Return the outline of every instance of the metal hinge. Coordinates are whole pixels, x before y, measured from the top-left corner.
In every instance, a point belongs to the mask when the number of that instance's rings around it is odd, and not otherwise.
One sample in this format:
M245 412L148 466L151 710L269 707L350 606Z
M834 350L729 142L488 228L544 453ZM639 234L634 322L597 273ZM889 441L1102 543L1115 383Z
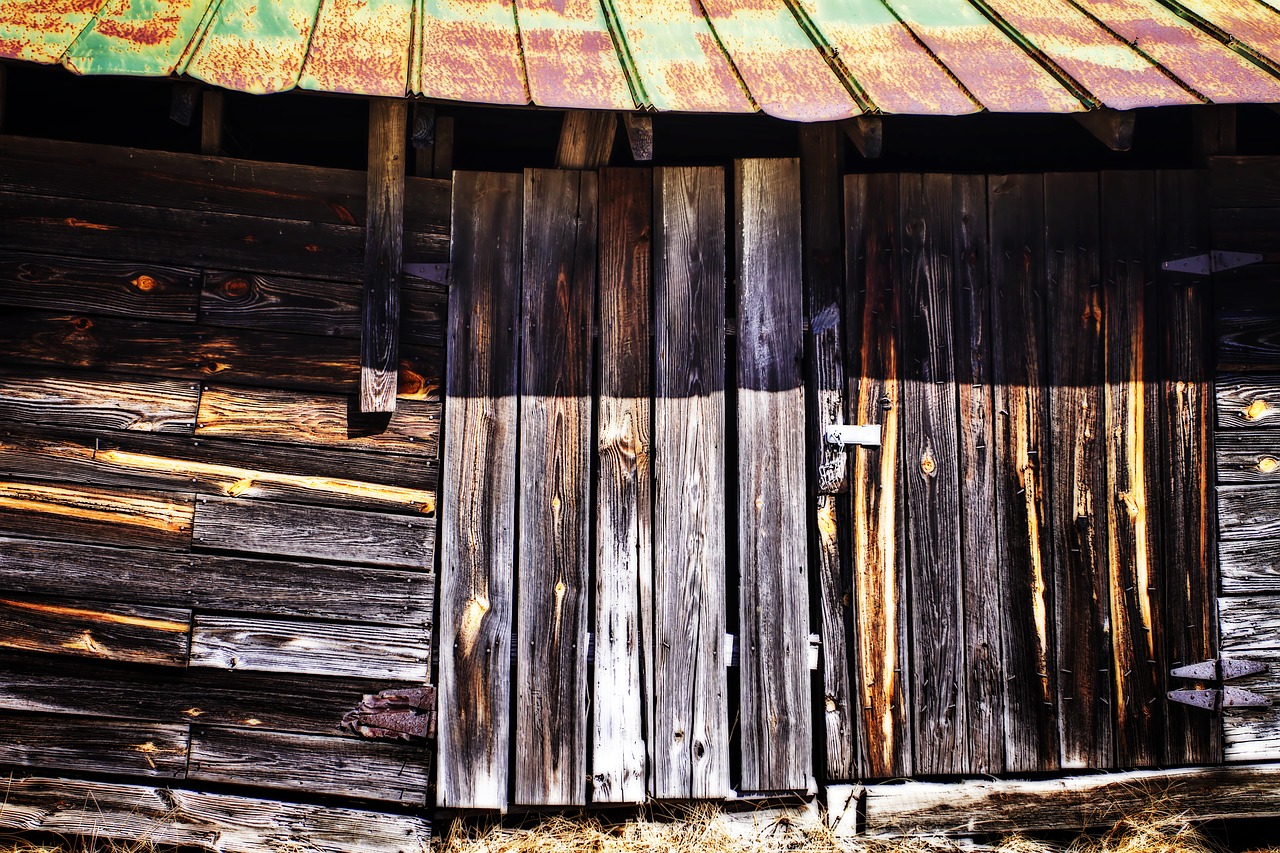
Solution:
M1175 668L1170 671L1171 677L1184 678L1215 683L1215 687L1204 689L1187 689L1170 691L1167 696L1172 701L1214 712L1229 708L1265 708L1271 705L1270 699L1264 695L1241 688L1225 685L1225 681L1236 679L1266 671L1268 665L1254 661L1221 657L1214 660L1208 660Z
M1161 268L1167 271L1184 273L1203 276L1260 262L1264 260L1263 254L1235 252L1213 251L1208 253L1164 262Z
M435 690L432 685L421 688L397 689L385 690L373 695L366 694L355 710L347 712L341 720L341 727L367 738L386 738L403 740L430 739L435 735Z
M436 283L445 285L449 284L450 269L451 265L447 263L405 263L402 267L404 274Z
M841 447L852 445L874 447L881 447L882 426L875 424L865 424L851 425L831 424L825 427L823 435L825 443Z

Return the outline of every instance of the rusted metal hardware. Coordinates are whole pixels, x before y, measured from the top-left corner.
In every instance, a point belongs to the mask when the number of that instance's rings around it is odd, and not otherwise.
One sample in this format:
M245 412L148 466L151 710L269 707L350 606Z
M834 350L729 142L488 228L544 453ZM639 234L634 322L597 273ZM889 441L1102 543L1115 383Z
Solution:
M880 447L882 438L882 429L880 425L874 424L864 424L852 425L832 424L825 427L823 435L825 443L841 447L851 445L874 447Z
M1264 258L1263 254L1236 252L1214 251L1208 253L1164 262L1161 268L1167 271L1187 273L1193 275L1206 276L1216 272L1220 272L1261 262Z
M402 268L404 273L410 276L440 284L448 284L450 269L450 264L444 263L405 263Z
M342 718L341 727L367 738L380 738L410 741L431 739L435 736L436 696L434 687L429 685L421 688L397 689L385 690L375 694L366 694L355 710L347 712Z
M1171 701L1213 712L1218 712L1224 709L1253 709L1270 707L1272 701L1264 695L1238 687L1225 685L1224 682L1267 671L1265 664L1249 660L1221 657L1175 668L1170 671L1171 677L1192 679L1200 681L1213 682L1216 686L1205 689L1185 689L1170 691L1167 695Z
M1173 677L1209 681L1224 681L1236 679L1266 671L1267 665L1260 662L1222 657L1215 660L1209 660L1176 668L1169 673Z

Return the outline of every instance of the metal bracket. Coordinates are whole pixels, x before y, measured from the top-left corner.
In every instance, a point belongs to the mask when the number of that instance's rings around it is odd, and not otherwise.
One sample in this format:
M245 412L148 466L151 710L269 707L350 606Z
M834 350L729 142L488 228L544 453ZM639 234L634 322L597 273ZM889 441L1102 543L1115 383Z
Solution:
M444 285L448 284L451 264L445 263L405 263L402 267L403 272L407 275Z
M1175 668L1169 672L1172 677L1214 682L1217 686L1207 689L1186 689L1169 691L1167 697L1171 701L1213 712L1229 708L1270 708L1271 700L1262 694L1236 687L1224 685L1225 681L1236 679L1266 671L1268 665L1254 661L1221 657Z
M1172 677L1193 679L1205 681L1225 681L1232 680L1266 671L1267 665L1260 662L1222 657L1176 668L1169 671Z
M831 424L825 427L823 435L826 444L842 447L850 445L873 447L881 447L882 435L882 427L877 424L865 424L851 425Z
M434 737L435 723L435 690L433 686L418 688L385 690L373 695L366 694L356 709L345 713L341 721L341 728L354 732L365 738L383 738L404 740L427 739Z
M1203 276L1260 262L1265 258L1262 254L1218 251L1213 251L1208 253L1164 262L1161 268L1167 271L1184 273Z

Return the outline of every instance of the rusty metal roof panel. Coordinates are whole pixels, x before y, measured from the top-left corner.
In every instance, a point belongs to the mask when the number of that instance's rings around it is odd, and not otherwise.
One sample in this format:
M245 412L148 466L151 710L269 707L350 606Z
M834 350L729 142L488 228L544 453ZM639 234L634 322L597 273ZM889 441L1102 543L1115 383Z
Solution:
M689 0L605 0L606 11L612 18L625 61L630 67L637 96L644 106L663 111L741 113L755 110L736 71L722 50L701 10Z
M91 21L107 0L40 0L40 2L14 2L0 3L0 58L50 64L58 61L67 48Z
M542 106L590 109L635 109L637 105L634 100L602 8L596 0L516 0L518 21L530 93L534 102Z
M1072 0L1077 5L1138 50L1150 57L1201 95L1219 103L1280 102L1280 80L1187 20L1177 15L1154 0Z
M423 0L415 33L418 42L417 57L412 69L415 92L425 97L482 103L521 105L530 103L512 0Z
M299 79L299 86L311 90L389 97L404 97L409 90L408 76L414 5L413 0L323 0Z
M1018 34L1032 50L1038 50L1104 106L1124 110L1141 107L1200 103L1199 99L1172 79L1155 64L1075 7L1057 0L983 0L990 11Z
M1197 19L1205 26L1215 31L1280 68L1280 11L1262 2L1249 2L1245 0L1172 0L1174 6L1184 13Z
M219 87L258 94L286 91L296 85L307 51L308 43L316 21L320 0L221 0L200 43L194 50L186 68L187 74Z
M813 23L852 82L875 108L888 113L953 115L976 112L980 107L958 84L954 78L889 10L880 0L798 0L800 7Z
M63 64L71 70L83 74L114 74L144 76L166 76L179 71L189 46L200 37L207 20L212 0L111 0L100 11L93 23L82 32L62 57Z
M785 3L775 0L701 0L714 33L739 73L755 103L767 114L784 119L802 121L827 121L853 117L863 111Z

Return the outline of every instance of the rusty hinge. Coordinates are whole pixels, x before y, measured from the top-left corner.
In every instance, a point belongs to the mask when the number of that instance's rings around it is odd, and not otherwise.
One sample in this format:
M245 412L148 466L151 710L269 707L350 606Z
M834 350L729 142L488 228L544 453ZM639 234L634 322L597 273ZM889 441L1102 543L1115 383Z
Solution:
M1170 691L1167 696L1172 701L1214 712L1229 708L1265 708L1271 705L1270 699L1263 695L1241 688L1225 685L1223 682L1267 671L1267 665L1253 661L1221 657L1214 660L1209 660L1176 668L1169 672L1172 677L1185 678L1214 683L1214 687L1203 689L1186 689Z
M341 727L367 738L386 738L403 740L430 739L435 735L435 688L429 685L421 688L395 689L385 690L373 695L366 694L355 710L347 712L341 720Z
M1262 262L1264 258L1263 254L1219 251L1213 251L1200 255L1166 261L1162 265L1162 269L1173 272L1179 272L1195 275L1206 276L1214 273Z

